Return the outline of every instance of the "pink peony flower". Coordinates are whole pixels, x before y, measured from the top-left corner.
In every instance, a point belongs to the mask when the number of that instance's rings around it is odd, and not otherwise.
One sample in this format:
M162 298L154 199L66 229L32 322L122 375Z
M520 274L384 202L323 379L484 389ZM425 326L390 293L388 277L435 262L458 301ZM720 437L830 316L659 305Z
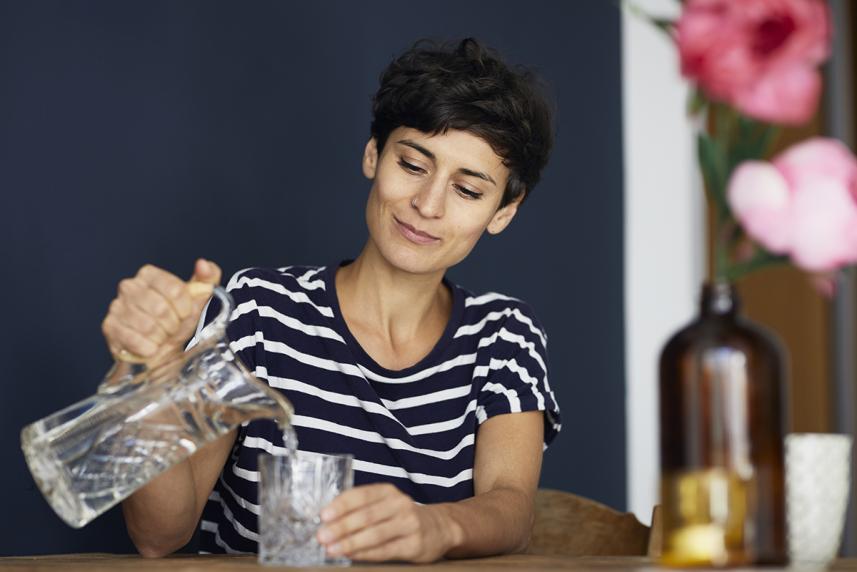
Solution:
M789 255L796 265L811 272L826 272L857 261L857 158L838 140L826 138L812 138L790 148L779 155L770 163L759 161L745 161L735 170L728 184L728 201L733 213L748 235L772 253Z
M827 5L823 0L687 0L676 26L676 38L680 54L682 74L696 83L712 99L731 104L747 116L773 123L798 124L808 121L815 111L821 89L821 79L817 68L829 55L831 30Z

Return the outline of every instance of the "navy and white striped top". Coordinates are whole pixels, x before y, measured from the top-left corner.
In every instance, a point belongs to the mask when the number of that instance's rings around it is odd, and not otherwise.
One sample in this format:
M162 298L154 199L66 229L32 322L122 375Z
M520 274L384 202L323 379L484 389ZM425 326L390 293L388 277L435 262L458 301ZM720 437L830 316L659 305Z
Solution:
M354 454L354 485L388 481L420 503L455 501L473 496L474 443L478 426L493 415L532 410L545 410L545 448L560 430L559 410L547 376L546 335L526 303L495 293L476 296L445 280L453 295L453 311L442 337L428 355L418 363L399 372L382 368L363 350L348 329L340 311L334 285L336 267L289 267L278 269L253 268L234 274L227 287L237 304L226 332L233 350L259 379L284 393L295 409L294 423L301 451ZM257 457L262 451L283 451L282 433L271 420L258 420L245 424L205 507L200 524L200 551L208 553L256 553L258 536Z

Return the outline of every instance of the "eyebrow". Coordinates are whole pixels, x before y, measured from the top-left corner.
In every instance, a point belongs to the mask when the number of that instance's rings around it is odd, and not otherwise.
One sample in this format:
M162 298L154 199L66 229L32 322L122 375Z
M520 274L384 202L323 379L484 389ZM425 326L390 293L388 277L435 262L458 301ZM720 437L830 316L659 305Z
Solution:
M412 148L434 161L436 159L436 155L421 145L411 140L405 139L397 141L399 143ZM484 180L493 184L496 186L496 183L492 177L485 173L466 168L460 168L458 171L462 174L475 177Z

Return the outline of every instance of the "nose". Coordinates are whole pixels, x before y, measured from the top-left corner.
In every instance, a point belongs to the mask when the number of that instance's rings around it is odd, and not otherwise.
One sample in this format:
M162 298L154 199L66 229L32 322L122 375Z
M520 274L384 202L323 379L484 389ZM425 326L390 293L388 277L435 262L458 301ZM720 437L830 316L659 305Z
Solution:
M441 177L434 177L430 180L426 181L417 194L414 195L411 200L411 206L415 208L422 217L429 218L438 218L442 217L444 213L445 197L445 188L446 184Z

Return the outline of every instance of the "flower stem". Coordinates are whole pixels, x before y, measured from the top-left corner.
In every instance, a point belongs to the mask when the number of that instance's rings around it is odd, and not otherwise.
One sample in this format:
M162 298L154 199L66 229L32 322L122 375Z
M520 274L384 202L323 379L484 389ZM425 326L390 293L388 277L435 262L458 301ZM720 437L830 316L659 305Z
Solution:
M727 260L719 270L718 277L731 281L735 281L753 271L770 266L787 263L789 259L787 256L771 254L763 250L758 250L755 256L751 259L747 261L736 263L730 265Z

